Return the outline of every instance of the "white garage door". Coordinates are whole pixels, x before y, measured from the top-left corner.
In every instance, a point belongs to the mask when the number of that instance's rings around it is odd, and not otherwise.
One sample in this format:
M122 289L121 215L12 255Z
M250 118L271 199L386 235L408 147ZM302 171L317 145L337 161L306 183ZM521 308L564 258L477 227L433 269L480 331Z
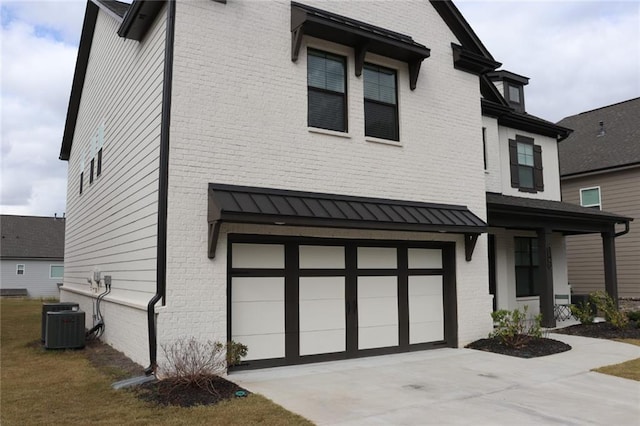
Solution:
M449 252L452 257L455 248L450 244L431 244L426 247L386 244L379 247L369 242L322 241L285 239L281 241L235 242L230 242L230 339L247 345L249 349L246 360L251 367L300 363L420 349L434 346L455 345L455 313L449 315L453 324L446 324L447 300L455 302L455 285L451 274L444 265L443 252Z

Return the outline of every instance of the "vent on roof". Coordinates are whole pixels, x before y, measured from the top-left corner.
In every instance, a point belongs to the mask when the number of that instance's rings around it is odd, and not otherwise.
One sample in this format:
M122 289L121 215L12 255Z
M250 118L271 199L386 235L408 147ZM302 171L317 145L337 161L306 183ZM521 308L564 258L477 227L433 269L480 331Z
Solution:
M605 127L604 125L604 121L600 121L599 124L599 131L597 136L600 137L605 135L606 133Z

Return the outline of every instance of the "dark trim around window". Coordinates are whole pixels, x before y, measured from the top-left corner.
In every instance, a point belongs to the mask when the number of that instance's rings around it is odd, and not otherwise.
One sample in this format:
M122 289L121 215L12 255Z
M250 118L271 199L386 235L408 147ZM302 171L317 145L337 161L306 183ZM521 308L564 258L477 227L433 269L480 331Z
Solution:
M97 164L96 177L98 177L101 175L102 169L102 160L103 150L102 148L98 151L97 160Z
M343 75L343 92L315 86L309 84L309 68L307 69L308 107L308 120L307 125L310 127L319 128L341 132L348 132L348 126L347 82L346 78L347 72L347 62L345 57L338 55L310 48L307 51L308 58L313 56L327 60L339 61L342 65ZM335 101L341 97L341 110L333 111L338 114L341 113L342 117L341 123L337 120L333 121L323 113L324 117L317 114L319 103ZM325 112L331 110L326 106L320 109Z
M80 196L82 194L83 190L83 172L81 172L80 175L79 192Z
M95 160L96 159L91 159L90 166L90 175L89 182L90 184L93 183L94 179Z

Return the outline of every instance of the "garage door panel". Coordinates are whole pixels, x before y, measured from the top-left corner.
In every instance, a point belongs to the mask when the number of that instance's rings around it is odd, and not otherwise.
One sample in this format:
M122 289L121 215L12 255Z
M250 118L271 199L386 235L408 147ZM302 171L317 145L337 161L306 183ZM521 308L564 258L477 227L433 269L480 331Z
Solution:
M276 302L270 301L268 302L244 302L232 303L232 331L233 335L242 335L268 333L284 333L285 327L284 302Z
M396 323L395 325L368 327L359 327L358 332L358 349L368 349L386 347L396 346L399 344L398 331L398 327Z
M374 299L360 299L358 306L358 323L359 327L390 325L398 325L398 319L397 298L376 298Z
M234 277L232 280L232 302L276 301L284 301L284 277Z
M441 321L425 322L410 322L409 327L409 343L412 344L432 342L440 341L444 340L444 321L440 320Z
M342 352L346 351L346 331L344 327L340 329L330 330L304 331L300 331L300 356L327 353Z
M433 276L410 276L408 280L408 289L410 298L414 296L429 296L442 297L442 293L443 279L441 275L435 275Z
M285 337L284 333L279 333L275 334L245 335L234 336L233 340L241 343L247 346L248 349L247 356L243 359L248 361L255 360L277 358L283 358L285 355Z
M299 248L299 265L301 269L343 269L345 266L345 249L341 246L311 246L301 245Z
M361 269L378 269L382 268L387 269L393 269L397 268L397 249L392 247L358 247L357 252L357 266Z
M344 301L345 295L345 277L300 277L299 282L299 294L300 300L320 300L327 299L340 300Z
M232 246L232 268L266 268L281 269L285 267L284 256L284 245L280 244L258 244L234 243Z
M408 267L411 269L437 269L442 268L442 249L432 249L410 248L408 250Z
M396 276L375 276L371 277L358 277L358 296L359 300L366 298L374 298L397 297L397 286L398 280Z

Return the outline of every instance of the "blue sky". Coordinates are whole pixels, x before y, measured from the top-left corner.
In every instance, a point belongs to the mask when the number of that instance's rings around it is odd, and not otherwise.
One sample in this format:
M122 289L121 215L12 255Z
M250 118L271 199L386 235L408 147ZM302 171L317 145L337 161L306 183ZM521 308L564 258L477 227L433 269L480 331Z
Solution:
M527 112L555 122L570 115L640 96L640 1L567 1L555 0L521 1L507 0L501 1L457 0L456 4L494 57L503 64L503 68L532 78L525 90ZM65 211L67 164L58 158L85 6L85 0L20 1L4 0L1 5L1 81L0 214L46 215L61 214Z

